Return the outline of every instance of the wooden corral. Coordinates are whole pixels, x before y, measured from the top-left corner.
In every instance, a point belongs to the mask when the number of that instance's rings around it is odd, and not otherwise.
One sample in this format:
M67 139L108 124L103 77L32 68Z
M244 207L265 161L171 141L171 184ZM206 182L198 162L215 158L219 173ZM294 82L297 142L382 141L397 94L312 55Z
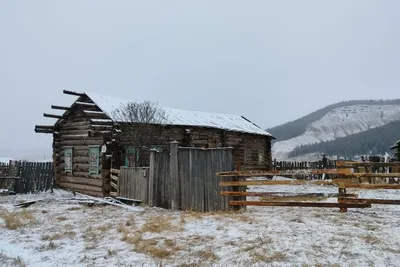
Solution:
M64 94L76 96L77 98L71 106L62 106L52 105L51 109L64 111L61 115L44 113L45 117L56 119L55 123L51 125L36 125L35 132L53 135L53 151L54 173L57 185L61 188L70 189L82 193L94 196L107 196L115 193L110 174L110 170L122 167L148 167L150 158L148 149L143 151L131 151L130 140L112 115L110 107L116 109L122 107L117 105L114 98L91 93L80 93L64 90ZM196 113L196 119L179 123L182 119L182 115L175 119L176 123L153 126L162 128L162 135L146 147L168 152L170 141L177 141L179 146L206 148L231 147L236 169L272 169L271 144L272 136L242 116L220 114ZM220 121L223 125L218 125L215 120ZM137 165L137 158L141 159ZM125 103L122 99L119 103ZM233 126L227 128L227 124Z
M377 183L373 181L385 178L400 178L400 173L356 173L352 172L360 166L371 167L372 163L364 162L347 162L338 164L338 169L334 170L330 169L325 171L330 174L337 174L337 179L327 180L264 180L249 178L250 177L265 177L278 175L283 176L287 175L287 172L267 171L260 172L246 171L219 172L216 176L223 177L231 177L235 179L234 181L221 181L218 185L241 188L253 185L297 185L301 184L334 185L338 185L338 194L334 196L338 198L338 203L314 202L307 202L289 201L295 197L301 197L307 195L310 199L320 197L319 193L297 194L292 194L285 192L250 192L222 191L219 193L223 196L235 197L234 200L228 201L229 205L236 206L247 206L251 205L262 206L286 206L309 207L339 207L341 212L346 212L348 208L366 208L371 207L371 204L379 204L400 205L400 200L386 199L370 199L360 198L356 195L347 193L347 188L354 188L366 190L385 189L400 189L400 184ZM393 162L389 163L373 163L375 165L387 166L400 166L400 162ZM262 197L262 201L246 201L247 196L256 197ZM312 171L323 173L321 169ZM367 178L367 181L360 178ZM278 199L275 196L280 195ZM329 197L333 197L330 193Z

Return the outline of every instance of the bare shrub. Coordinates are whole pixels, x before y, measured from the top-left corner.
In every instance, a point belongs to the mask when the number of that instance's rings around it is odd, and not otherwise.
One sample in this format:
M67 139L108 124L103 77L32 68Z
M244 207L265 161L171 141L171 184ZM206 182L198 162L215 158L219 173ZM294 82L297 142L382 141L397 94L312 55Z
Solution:
M127 140L129 140L129 145L133 147L137 151L148 151L150 146L154 144L161 136L163 131L163 127L162 125L168 122L167 116L165 110L159 107L158 104L150 101L145 101L143 102L131 102L121 106L113 111L112 115L118 123L118 126L123 133L123 137ZM133 160L129 165L133 167L146 165L146 158L142 157L136 158L136 156L132 154Z

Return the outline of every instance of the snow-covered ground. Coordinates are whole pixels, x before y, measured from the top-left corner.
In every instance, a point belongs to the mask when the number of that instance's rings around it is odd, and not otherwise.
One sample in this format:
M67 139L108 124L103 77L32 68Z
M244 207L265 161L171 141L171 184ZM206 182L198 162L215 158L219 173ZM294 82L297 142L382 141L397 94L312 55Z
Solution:
M287 160L289 152L293 150L296 146L318 143L324 141L328 141L365 131L374 128L382 126L394 121L399 120L400 116L400 105L352 105L334 109L328 113L319 120L312 123L306 128L306 132L301 135L288 140L273 143L272 150L273 157L279 160Z
M247 211L238 213L221 212L202 214L194 212L169 211L157 208L139 207L132 211L121 207L97 205L90 207L62 200L66 197L73 197L69 192L56 190L54 195L46 193L10 196L0 196L0 266L204 266L400 266L400 206L376 205L368 209L351 209L346 213L341 213L335 208L256 207L248 207ZM267 191L308 192L322 192L337 193L337 188L333 186L314 186L270 186ZM350 190L359 193L360 197L392 198L399 199L400 195L393 190L362 191ZM46 199L25 209L14 207L15 203L37 199ZM251 191L265 191L266 187L254 186ZM323 201L336 201L336 199L328 199Z

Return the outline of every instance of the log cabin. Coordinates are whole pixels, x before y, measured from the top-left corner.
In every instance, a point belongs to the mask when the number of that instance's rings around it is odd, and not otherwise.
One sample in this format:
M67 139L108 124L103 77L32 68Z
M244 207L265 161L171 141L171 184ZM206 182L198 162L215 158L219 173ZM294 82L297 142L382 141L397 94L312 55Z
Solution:
M53 153L54 173L56 184L59 188L64 188L90 195L102 197L110 195L110 168L116 168L142 165L146 166L146 151L135 151L119 126L123 122L114 117L114 111L131 102L121 99L89 92L78 92L63 90L63 94L75 96L76 100L69 106L60 106L52 105L51 109L63 111L61 115L43 113L44 117L56 119L55 123L51 125L35 125L35 133L53 134ZM168 122L157 126L162 128L162 135L151 144L151 149L168 150L170 142L178 141L180 147L199 147L203 148L232 147L236 170L257 169L268 170L272 168L271 145L272 135L242 116L229 114L212 113L163 108L168 116Z

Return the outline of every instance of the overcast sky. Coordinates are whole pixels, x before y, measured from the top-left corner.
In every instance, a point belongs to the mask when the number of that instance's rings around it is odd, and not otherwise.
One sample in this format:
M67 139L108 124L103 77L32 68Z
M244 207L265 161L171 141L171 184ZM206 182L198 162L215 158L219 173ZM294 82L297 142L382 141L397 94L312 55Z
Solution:
M56 120L42 117L43 112L52 113L51 104L70 105L76 98L62 94L63 89L96 92L134 100L153 100L164 106L202 111L232 113L245 116L263 128L274 126L295 119L327 105L342 100L400 98L400 1L395 0L291 1L132 1L82 1L30 1L0 0L0 75L1 105L0 156L39 156L50 155L52 136L34 133L34 124L52 124Z

